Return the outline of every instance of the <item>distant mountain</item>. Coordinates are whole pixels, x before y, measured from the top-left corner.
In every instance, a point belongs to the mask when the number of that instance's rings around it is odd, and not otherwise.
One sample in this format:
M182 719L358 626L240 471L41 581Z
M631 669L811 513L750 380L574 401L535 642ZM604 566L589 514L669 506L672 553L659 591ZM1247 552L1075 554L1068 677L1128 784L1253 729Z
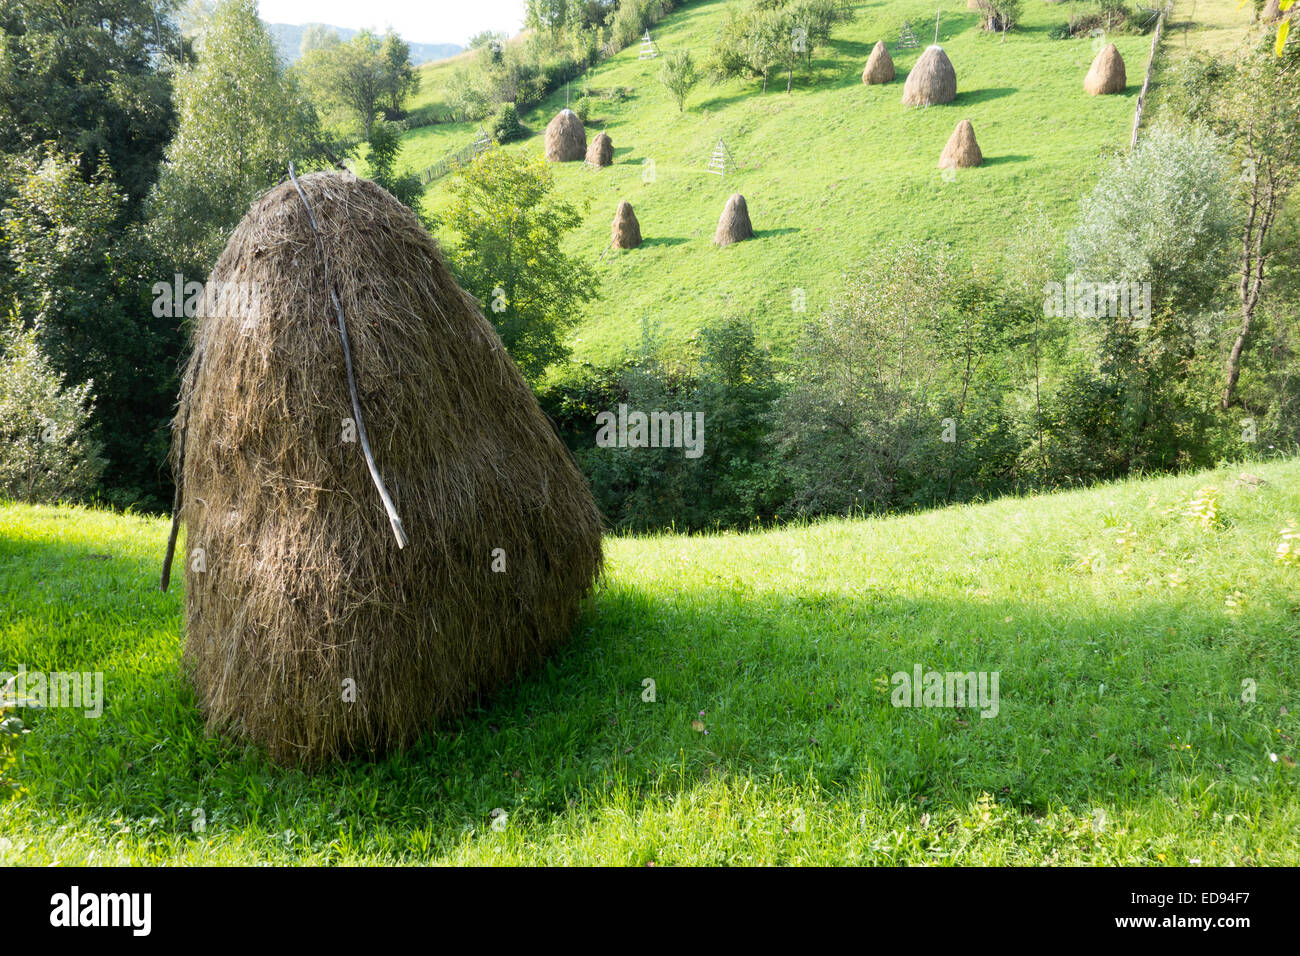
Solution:
M311 24L293 25L289 24L267 23L266 25L273 38L282 57L288 62L292 63L298 59L303 34ZM410 57L412 64L417 66L425 62L444 59L462 52L465 48L456 44L439 44L417 43L407 40L411 52ZM346 41L360 31L352 29L325 25L329 29L336 31L342 40Z

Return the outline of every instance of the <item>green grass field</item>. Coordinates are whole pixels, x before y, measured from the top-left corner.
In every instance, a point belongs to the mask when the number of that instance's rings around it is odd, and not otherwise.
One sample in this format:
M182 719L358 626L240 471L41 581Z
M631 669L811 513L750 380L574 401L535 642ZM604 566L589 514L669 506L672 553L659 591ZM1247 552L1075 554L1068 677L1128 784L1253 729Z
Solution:
M815 59L811 75L796 75L793 94L785 95L785 77L773 77L765 95L756 82L701 83L681 114L657 79L659 60L640 61L636 44L597 67L569 92L575 100L582 86L630 88L632 97L617 103L597 103L587 132L607 130L615 143L615 164L598 172L574 163L555 167L558 194L586 211L569 249L594 261L608 245L612 215L621 198L633 203L647 242L637 250L608 254L601 260L602 298L590 304L573 340L576 358L611 361L639 342L644 319L661 328L670 350L680 348L695 330L725 312L747 313L778 351L787 346L807 316L793 311L794 289L805 289L807 311L815 315L840 290L841 278L887 242L936 237L980 257L991 257L1018 232L1027 215L1044 214L1063 230L1072 221L1074 205L1093 182L1106 157L1127 144L1150 37L1113 35L1128 65L1129 89L1122 95L1090 97L1081 84L1094 53L1091 40L1052 40L1048 30L1066 20L1067 6L1027 2L1023 26L1005 39L978 29L978 15L961 4L945 4L938 34L958 73L957 101L922 111L901 106L903 79L922 50L899 51L894 84L865 87L859 77L875 40L896 43L903 20L911 20L923 46L934 38L935 5L914 0L856 4L857 15ZM663 52L685 49L704 60L726 11L726 0L699 0L668 16L652 33ZM971 118L986 164L946 182L935 164L950 134L962 118ZM440 133L412 130L400 163L414 170L473 140L474 123ZM747 197L758 239L720 251L710 242L726 198L737 190ZM566 101L563 89L520 118L535 135L508 148L541 154L543 127ZM722 137L743 169L724 180L706 169L717 140ZM431 96L444 85L450 66L441 62L422 71ZM445 181L431 185L426 198L431 212L445 208Z
M0 863L621 863L1300 864L1300 721L1300 569L1274 560L1283 529L1300 516L1300 460L1253 466L1261 482L1240 480L1238 468L876 520L833 521L757 534L610 538L607 575L565 653L407 753L309 775L277 768L240 744L207 737L181 666L181 593L156 590L166 522L84 509L0 505L0 669L103 671L108 704L97 720L66 710L24 711L29 727L11 774L24 789L0 807ZM999 713L891 706L890 676L923 669L999 673ZM1203 486L1219 488L1210 521L1184 513Z

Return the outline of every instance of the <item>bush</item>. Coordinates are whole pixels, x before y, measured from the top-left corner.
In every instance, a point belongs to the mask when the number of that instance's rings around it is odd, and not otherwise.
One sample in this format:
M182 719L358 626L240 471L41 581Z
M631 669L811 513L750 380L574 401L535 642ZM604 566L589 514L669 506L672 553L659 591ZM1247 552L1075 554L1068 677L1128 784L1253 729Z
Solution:
M574 111L580 121L585 125L589 120L592 106L592 102L589 97L583 96L574 104Z
M22 330L15 315L11 317L9 326L0 332L0 497L29 502L53 503L90 496L104 467L100 445L89 437L92 400L90 381L67 389L38 345L35 330Z
M515 104L509 101L501 106L493 122L491 133L498 143L504 144L520 138L525 131L519 120Z

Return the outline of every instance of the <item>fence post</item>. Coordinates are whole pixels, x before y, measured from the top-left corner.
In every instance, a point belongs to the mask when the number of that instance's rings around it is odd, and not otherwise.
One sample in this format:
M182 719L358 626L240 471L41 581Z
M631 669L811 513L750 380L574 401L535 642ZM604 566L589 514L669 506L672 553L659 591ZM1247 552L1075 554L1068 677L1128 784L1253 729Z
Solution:
M1170 9L1170 5L1168 3L1159 15L1153 39L1144 80L1137 102L1130 145L1131 150L1135 148L1138 141L1140 124L1158 46L1166 16Z

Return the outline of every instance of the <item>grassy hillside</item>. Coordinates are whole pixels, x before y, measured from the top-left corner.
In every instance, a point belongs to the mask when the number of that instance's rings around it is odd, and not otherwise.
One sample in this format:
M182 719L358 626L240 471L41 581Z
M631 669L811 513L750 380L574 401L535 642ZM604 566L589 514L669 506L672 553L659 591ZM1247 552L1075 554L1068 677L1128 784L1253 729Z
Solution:
M1282 529L1300 516L1300 460L1258 466L1245 482L1236 470L1141 481L882 520L835 521L761 534L610 539L608 574L566 653L409 753L309 776L272 767L250 750L206 736L180 668L182 594L155 588L167 528L164 521L69 508L0 505L0 669L104 671L108 706L97 720L65 710L23 713L30 726L13 773L25 791L0 806L0 861L34 863L906 863L1299 864L1300 568L1274 561ZM891 674L923 669L999 672L999 713L985 720L974 710L891 707ZM1205 485L1218 507L1185 513ZM508 814L499 833L489 823L495 808Z
M896 43L903 20L911 20L923 46L934 38L935 6L917 0L858 3L856 16L816 58L812 75L797 75L791 96L774 77L765 96L753 81L699 86L681 114L657 79L659 60L640 61L635 44L592 71L587 84L596 88L628 87L632 95L621 102L598 104L588 135L605 128L615 143L615 166L596 173L575 163L555 168L559 193L587 211L572 248L593 260L607 247L612 215L620 198L633 202L646 240L642 248L603 257L603 298L590 306L575 340L579 357L611 359L639 340L643 318L661 326L671 347L712 318L730 310L750 314L776 345L786 344L805 317L792 310L793 289L804 289L809 313L823 308L840 287L840 278L886 241L935 237L979 255L990 254L1016 233L1024 216L1039 209L1061 225L1069 224L1076 199L1090 186L1105 156L1126 143L1150 38L1113 36L1128 65L1129 91L1119 96L1089 97L1081 84L1094 53L1091 40L1052 40L1048 30L1066 20L1066 6L1028 2L1023 27L1003 40L978 29L978 15L961 4L945 4L939 34L958 74L957 102L923 111L901 106L902 80L922 50L897 52L898 79L891 85L867 87L860 82L861 69L876 39ZM687 49L703 60L728 7L725 0L699 0L670 15L652 32L662 51ZM971 119L987 162L947 183L935 165L947 138L961 118ZM721 251L710 240L728 194L745 193L759 239ZM412 131L402 162L414 169L473 139L472 124L459 131ZM562 90L522 119L536 134L513 149L541 152L541 130L566 100ZM724 180L705 171L713 148L721 136L744 169ZM445 183L430 187L428 205L436 212L445 203ZM447 63L423 71L427 82L446 75ZM646 163L653 161L654 179L646 183Z

